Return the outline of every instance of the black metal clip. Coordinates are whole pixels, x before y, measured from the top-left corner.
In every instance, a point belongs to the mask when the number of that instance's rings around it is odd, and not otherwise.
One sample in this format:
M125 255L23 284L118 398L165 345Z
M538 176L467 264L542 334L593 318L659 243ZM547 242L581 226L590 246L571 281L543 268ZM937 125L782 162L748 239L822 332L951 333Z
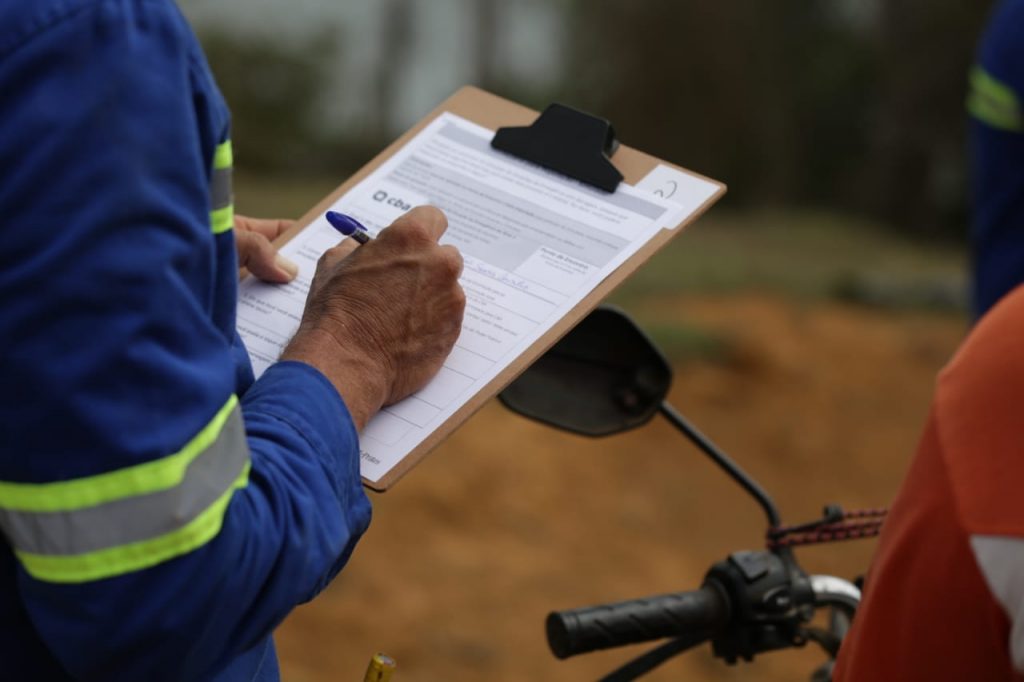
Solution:
M495 148L608 192L614 192L623 176L610 161L619 145L610 122L567 106L552 103L530 126L499 128L490 144Z

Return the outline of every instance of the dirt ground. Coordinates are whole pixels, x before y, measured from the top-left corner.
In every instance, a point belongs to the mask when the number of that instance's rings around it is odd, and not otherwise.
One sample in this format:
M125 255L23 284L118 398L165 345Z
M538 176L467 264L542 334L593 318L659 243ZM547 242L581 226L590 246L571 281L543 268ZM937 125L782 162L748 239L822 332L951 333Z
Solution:
M633 433L600 440L570 436L527 422L492 402L387 495L374 495L375 517L369 533L338 580L312 604L296 610L276 636L286 681L360 681L369 656L380 649L399 660L395 682L486 680L594 680L641 651L644 647L588 655L560 663L548 652L542 626L547 611L696 587L708 566L734 550L758 548L765 524L754 504L665 424L657 421ZM728 336L734 349L725 361L679 366L671 401L763 482L790 523L816 518L824 503L837 502L851 508L886 504L895 492L926 415L934 377L963 335L964 323L957 318L745 296L655 301L644 312L689 320ZM707 646L663 666L649 680L805 680L824 656L812 649L771 654L732 669L713 659ZM801 550L799 555L807 571L853 577L867 568L873 540Z

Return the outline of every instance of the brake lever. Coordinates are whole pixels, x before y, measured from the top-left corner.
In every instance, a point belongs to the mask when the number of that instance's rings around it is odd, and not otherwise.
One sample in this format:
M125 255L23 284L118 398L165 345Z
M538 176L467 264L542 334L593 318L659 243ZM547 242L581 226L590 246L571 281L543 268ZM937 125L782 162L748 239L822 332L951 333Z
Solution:
M706 634L700 634L674 639L653 649L630 661L606 676L601 678L599 682L631 682L653 670L671 658L705 642L710 636Z
M828 630L815 626L808 626L800 629L802 636L808 641L812 641L816 643L833 659L837 656L841 642L841 639L835 634Z

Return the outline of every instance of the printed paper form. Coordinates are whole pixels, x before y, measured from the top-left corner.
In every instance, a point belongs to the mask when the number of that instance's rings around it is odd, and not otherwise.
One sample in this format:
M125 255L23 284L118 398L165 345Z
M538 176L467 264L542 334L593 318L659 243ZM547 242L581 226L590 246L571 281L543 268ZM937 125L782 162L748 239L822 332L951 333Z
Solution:
M361 435L362 476L376 482L533 343L661 228L678 224L691 211L624 184L610 195L491 149L492 132L447 112L430 124L409 143L337 202L333 208L356 217L374 234L415 205L432 204L445 211L450 225L441 242L458 246L466 262L460 282L468 295L463 330L439 374L423 390L374 416ZM301 267L299 276L287 286L267 285L250 278L241 285L237 324L258 377L276 358L297 329L318 257L339 241L338 233L319 217L281 250Z

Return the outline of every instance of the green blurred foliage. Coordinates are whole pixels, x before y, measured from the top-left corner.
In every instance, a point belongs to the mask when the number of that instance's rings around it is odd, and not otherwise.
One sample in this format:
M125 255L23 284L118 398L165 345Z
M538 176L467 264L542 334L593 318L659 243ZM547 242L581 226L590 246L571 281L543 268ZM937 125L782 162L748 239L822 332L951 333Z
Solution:
M556 5L565 23L565 75L562 83L540 85L504 77L494 46L503 28L495 0L464 0L478 84L537 109L554 100L569 103L611 119L624 142L726 182L731 190L724 203L739 206L803 206L855 214L908 234L926 236L963 236L968 221L966 116L963 105L967 73L991 0L799 0L708 2L701 0L564 0ZM321 84L339 61L328 33L296 45L282 41L249 41L221 33L205 33L201 38L234 114L234 132L240 167L248 171L344 177L385 146L403 72L420 54L411 45L431 38L419 35L414 0L387 0L384 44L394 46L381 52L369 92L359 92L381 113L360 127L329 133L316 113L324 108Z
M300 45L283 41L257 40L218 30L204 30L201 35L201 42L219 86L232 111L232 137L237 166L247 172L273 175L296 174L313 177L326 174L335 178L354 171L388 142L379 132L348 136L327 130L318 115L323 102L322 89L329 70L338 60L334 35L327 29Z
M732 2L577 0L575 5L572 96L574 101L611 119L628 142L729 183L729 203L820 204L868 214L906 230L932 234L962 232L965 221L965 84L974 46L991 2L968 3L961 0L886 0L841 11L841 3L818 0L736 0Z
M233 110L232 135L234 146L243 156L245 166L259 170L301 168L310 148L319 142L315 127L311 124L325 62L318 51L300 51L267 41L244 40L223 32L206 32L201 40L221 91ZM319 48L329 50L330 44L321 39Z
M871 303L856 295L855 285L886 282L905 292L933 291L939 294L949 291L964 292L964 256L962 250L941 242L923 243L883 229L876 223L832 212L788 209L732 209L716 207L678 239L674 239L617 289L611 300L630 308L651 300L672 299L692 293L727 295L745 292L757 292L797 300L811 301L837 297ZM952 301L945 309L957 309L963 302ZM914 301L907 300L891 307L913 306Z

